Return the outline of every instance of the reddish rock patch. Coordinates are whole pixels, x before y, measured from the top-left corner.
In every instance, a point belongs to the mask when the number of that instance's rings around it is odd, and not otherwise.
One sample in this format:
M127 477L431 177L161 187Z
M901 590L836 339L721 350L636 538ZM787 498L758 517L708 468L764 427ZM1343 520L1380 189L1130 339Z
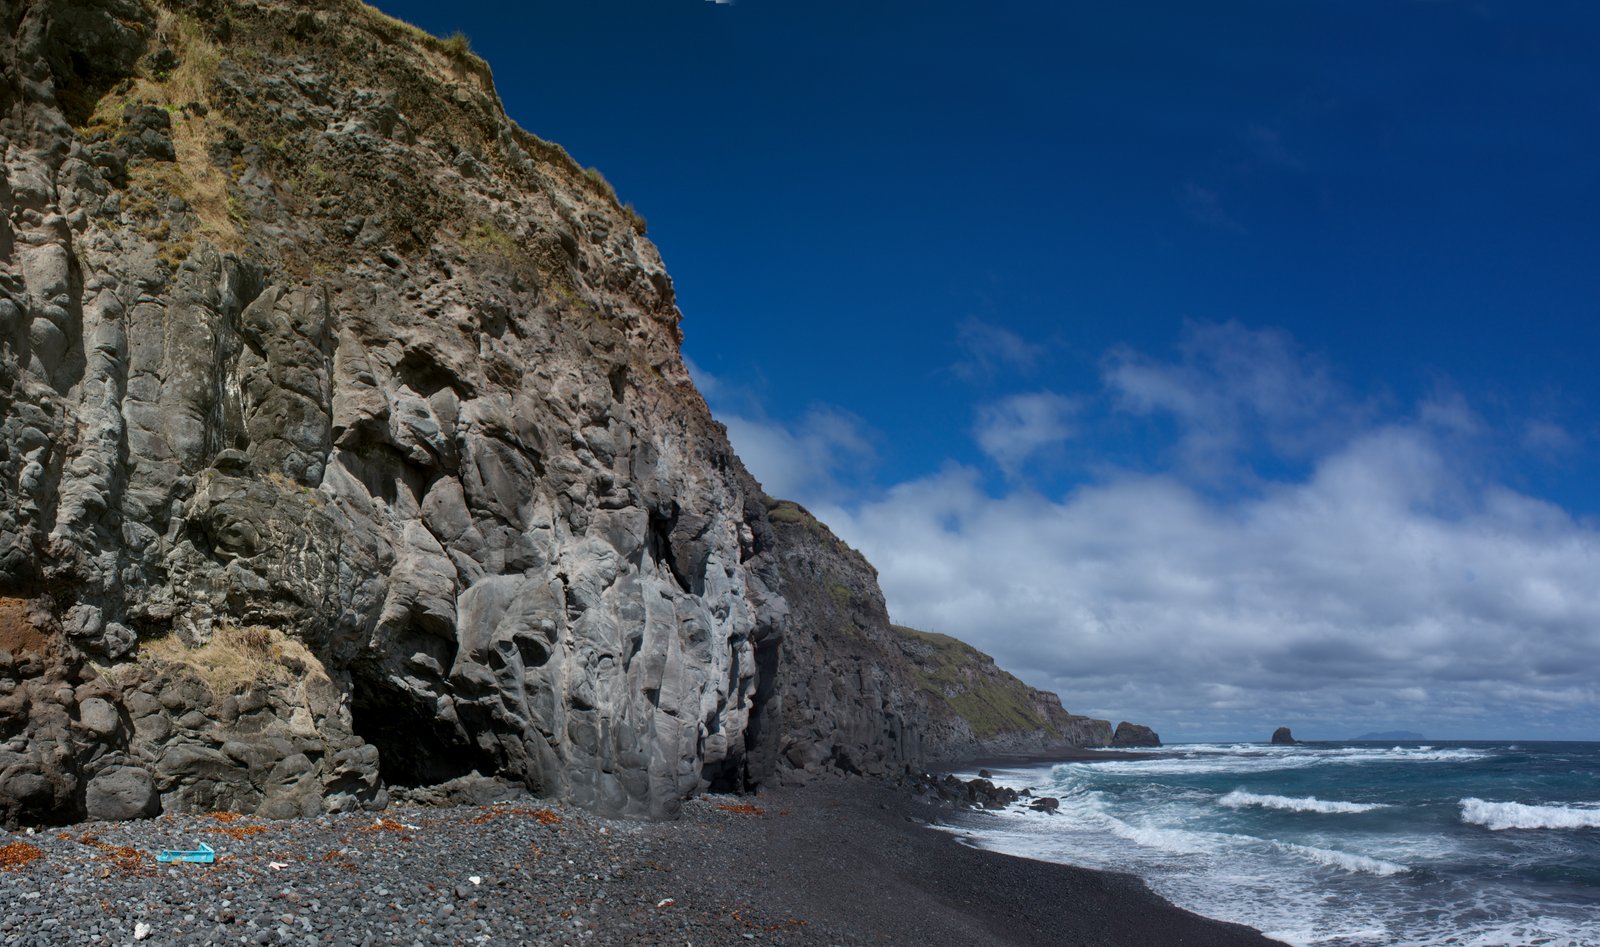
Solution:
M13 597L0 597L0 649L17 654L29 652L42 656L48 651L48 638L38 630L29 617L29 601Z

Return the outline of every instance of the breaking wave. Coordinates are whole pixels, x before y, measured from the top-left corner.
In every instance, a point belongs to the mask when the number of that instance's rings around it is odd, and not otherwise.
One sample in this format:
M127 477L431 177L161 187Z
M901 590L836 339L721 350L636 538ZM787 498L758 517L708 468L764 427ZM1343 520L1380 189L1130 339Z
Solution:
M1101 772L1145 776L1193 776L1228 773L1253 774L1326 766L1351 766L1399 763L1472 763L1492 756L1489 751L1475 748L1395 747L1343 747L1232 745L1181 745L1144 751L1153 758L1127 761L1110 759L1095 762L1062 764L1070 769L1089 767Z
M1462 822L1479 825L1495 831L1513 829L1571 829L1600 828L1600 808L1529 805L1511 802L1496 802L1473 798L1460 799Z
M1381 804L1358 803L1320 800L1314 796L1300 798L1266 794L1257 794L1241 790L1235 790L1220 798L1218 804L1232 808L1256 807L1297 812L1309 812L1325 814L1344 814L1363 813L1387 807Z
M1411 870L1407 866L1361 855L1286 842L1274 842L1273 845L1283 851L1306 858L1323 865L1350 872L1386 876L1407 872Z

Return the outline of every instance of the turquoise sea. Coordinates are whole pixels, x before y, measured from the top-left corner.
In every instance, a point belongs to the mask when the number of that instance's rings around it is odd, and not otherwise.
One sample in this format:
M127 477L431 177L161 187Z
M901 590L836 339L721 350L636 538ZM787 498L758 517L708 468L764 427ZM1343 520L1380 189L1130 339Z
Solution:
M1252 926L1293 945L1600 945L1600 743L1440 742L1421 743L1195 744L1160 747L1151 758L994 770L994 781L1061 798L1060 813L1012 812L982 816L956 830L971 844L1037 859L1131 872L1172 902L1195 912Z

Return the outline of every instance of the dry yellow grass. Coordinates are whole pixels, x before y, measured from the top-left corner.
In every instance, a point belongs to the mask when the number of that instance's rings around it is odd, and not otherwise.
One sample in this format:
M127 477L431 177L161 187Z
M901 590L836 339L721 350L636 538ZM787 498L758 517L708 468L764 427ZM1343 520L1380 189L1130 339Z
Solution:
M244 246L239 224L246 223L230 201L228 172L211 163L211 151L224 129L218 113L211 109L211 96L222 61L222 51L206 34L198 19L158 8L155 36L173 50L179 62L170 72L137 76L126 93L103 96L85 125L115 130L121 126L123 110L130 105L152 105L166 109L171 117L171 134L176 162L139 162L128 169L131 183L152 194L169 194L184 199L198 219L198 229L172 241L163 233L146 232L146 236L163 244L161 257L173 267L187 257L197 238L206 239L223 251L238 251Z
M166 10L158 12L157 32L169 41L180 58L180 63L165 80L169 101L181 106L196 101L209 105L210 92L215 82L222 60L221 52L205 33L200 23L192 17L178 15Z
M197 647L189 647L175 634L141 642L139 658L184 668L200 679L217 698L240 692L258 683L289 683L297 677L297 668L323 674L321 663L303 644L274 629L262 626L238 627L223 625L217 628L209 642Z

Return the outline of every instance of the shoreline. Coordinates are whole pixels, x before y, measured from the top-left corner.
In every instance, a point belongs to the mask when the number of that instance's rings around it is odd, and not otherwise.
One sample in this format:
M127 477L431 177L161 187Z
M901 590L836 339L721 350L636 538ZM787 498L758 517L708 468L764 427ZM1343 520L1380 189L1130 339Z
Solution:
M737 870L751 890L814 921L802 943L984 943L1032 945L1239 947L1283 947L1254 929L1205 917L1170 904L1133 875L1030 859L972 847L935 823L959 828L967 810L938 806L913 797L901 787L858 779L835 779L791 789L764 790L753 798L766 814L732 823L720 819L721 865ZM706 824L705 800L697 800L684 815L690 826Z
M276 821L223 813L172 815L130 822L77 824L32 833L0 831L0 940L25 944L144 942L150 944L362 942L705 945L754 942L777 945L968 943L1089 947L1283 947L1253 929L1200 916L1174 906L1131 875L1039 861L978 849L933 823L959 827L966 811L919 800L904 786L857 777L836 777L739 796L701 796L688 801L676 821L636 822L606 819L560 804L525 796L501 804L442 808L405 807ZM157 864L154 853L165 848L191 848L201 840L217 849L215 864Z

